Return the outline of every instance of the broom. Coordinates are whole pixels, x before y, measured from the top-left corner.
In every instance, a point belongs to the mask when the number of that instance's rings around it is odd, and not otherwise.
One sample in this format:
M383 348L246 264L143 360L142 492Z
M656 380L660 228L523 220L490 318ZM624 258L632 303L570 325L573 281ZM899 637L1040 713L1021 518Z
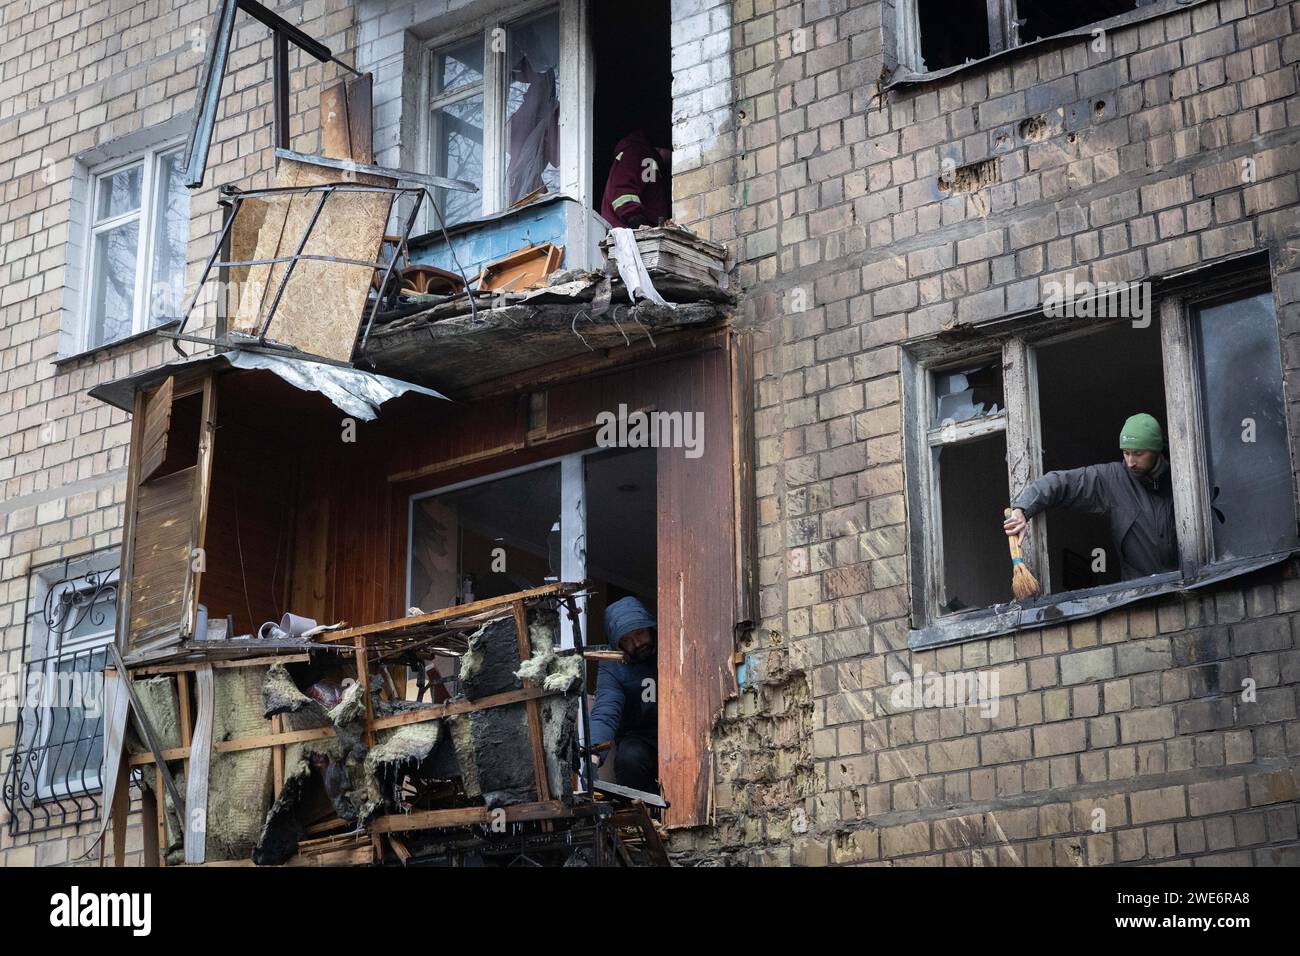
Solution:
M1024 562L1019 543L1017 537L1008 535L1007 539L1012 560L1012 589L1016 600L1025 600L1037 597L1040 593L1039 583ZM1004 518L1010 518L1012 514L1012 508L1005 508L1004 513Z

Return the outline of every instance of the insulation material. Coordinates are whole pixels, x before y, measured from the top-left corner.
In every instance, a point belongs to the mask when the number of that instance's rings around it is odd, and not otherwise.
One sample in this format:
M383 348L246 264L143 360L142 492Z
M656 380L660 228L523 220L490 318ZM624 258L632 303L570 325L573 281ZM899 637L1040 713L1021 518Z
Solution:
M183 743L176 677L168 675L133 681L133 688L161 748L165 750L182 747ZM167 845L163 851L169 865L183 862L183 829L174 804L166 787L162 787L162 795L157 794L157 773L154 765L147 765L141 775L141 786L153 792L160 806L165 805L167 818ZM128 722L128 731L125 741L125 751L131 755L150 753L149 746L142 740L133 716ZM175 761L168 764L179 791L184 793L185 785L182 762Z
M205 858L210 861L249 858L254 850L273 796L272 755L271 747L225 753L213 750L209 772L209 800ZM268 667L246 666L215 671L214 742L266 734L267 727L262 711L262 691Z
M297 260L266 333L268 338L295 347L307 353L344 362L349 362L375 273L370 267L307 259ZM302 251L308 255L323 255L377 262L392 203L392 194L337 192L327 200ZM257 238L255 259L294 256L319 203L321 193L304 193L270 201ZM246 335L259 335L288 263L249 267L249 295L242 295L230 328ZM390 187L397 185L393 179L358 173L349 173L282 158L276 181L276 187L308 186L341 181ZM260 286L261 296L250 294Z
M481 797L489 808L537 800L525 703L517 703L447 718L466 794ZM559 618L555 611L540 609L530 612L529 636L534 658L521 667L514 621L510 616L487 623L469 639L468 653L462 658L461 688L470 701L523 688L519 673L534 677L562 674L573 666L553 653L559 634ZM553 797L568 796L572 784L567 758L573 751L578 699L551 697L539 701L548 783Z

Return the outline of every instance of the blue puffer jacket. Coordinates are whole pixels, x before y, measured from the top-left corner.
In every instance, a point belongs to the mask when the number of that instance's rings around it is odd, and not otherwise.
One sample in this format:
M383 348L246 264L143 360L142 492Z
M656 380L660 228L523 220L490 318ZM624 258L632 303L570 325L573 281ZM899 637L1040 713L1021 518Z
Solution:
M653 657L647 661L628 663L617 661L602 661L598 669L596 694L590 717L592 745L634 736L653 743L657 740L657 662ZM637 598L629 596L613 602L605 610L605 630L610 647L617 647L621 638L632 631L643 628L652 629L656 627L655 619Z
M595 701L590 714L591 741L593 745L632 736L657 743L657 686L646 681L655 681L657 677L657 661L652 658L648 661L629 664L615 661L601 661L599 665Z

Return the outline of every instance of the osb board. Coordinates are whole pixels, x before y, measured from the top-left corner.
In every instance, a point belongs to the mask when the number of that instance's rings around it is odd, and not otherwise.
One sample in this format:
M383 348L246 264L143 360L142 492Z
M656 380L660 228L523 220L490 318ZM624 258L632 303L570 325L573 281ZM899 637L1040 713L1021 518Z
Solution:
M367 267L304 259L296 262L267 332L268 338L291 345L309 353L341 361L349 361L375 270ZM304 249L304 254L333 256L371 261L378 259L391 205L389 194L335 193L327 200ZM294 255L321 196L310 193L268 200L264 223L258 233L255 259ZM288 263L271 266L252 266L249 271L249 294L242 296L231 328L251 336L259 333ZM343 181L385 186L396 185L391 179L328 169L282 159L276 186L306 186ZM253 294L261 284L261 296Z
M256 256L259 232L266 218L269 204L266 200L255 197L241 200L238 213L231 226L229 261L248 261ZM229 284L226 315L231 316L237 315L239 310L240 293L245 290L251 266L229 267L228 274ZM254 294L260 300L260 290L254 290Z

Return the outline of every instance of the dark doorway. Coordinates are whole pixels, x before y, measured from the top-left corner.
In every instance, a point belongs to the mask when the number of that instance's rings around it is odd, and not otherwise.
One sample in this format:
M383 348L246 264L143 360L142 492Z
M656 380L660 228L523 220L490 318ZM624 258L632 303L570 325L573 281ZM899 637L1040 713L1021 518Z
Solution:
M656 145L671 146L671 49L669 4L664 0L648 0L644 3L630 4L604 2L590 5L595 72L593 139L593 207L599 210L601 196L608 176L616 144L630 132L642 128Z

